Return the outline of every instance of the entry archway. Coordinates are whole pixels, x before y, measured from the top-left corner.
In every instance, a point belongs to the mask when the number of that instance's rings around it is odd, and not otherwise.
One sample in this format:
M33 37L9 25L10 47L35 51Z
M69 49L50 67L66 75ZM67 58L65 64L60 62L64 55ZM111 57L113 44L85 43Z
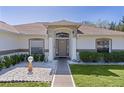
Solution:
M56 32L56 36L55 45L56 43L55 48L55 56L58 57L68 57L69 55L69 33L61 32L57 33Z

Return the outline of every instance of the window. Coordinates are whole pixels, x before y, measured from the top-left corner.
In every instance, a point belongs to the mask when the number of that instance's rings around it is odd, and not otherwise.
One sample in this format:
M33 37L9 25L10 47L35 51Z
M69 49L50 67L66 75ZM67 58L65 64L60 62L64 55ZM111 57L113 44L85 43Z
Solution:
M35 39L37 40L33 39L31 40L30 41L30 53L33 54L43 54L44 50L44 40L42 39Z
M69 34L68 33L60 32L62 33L57 33L56 36L58 38L69 38Z
M97 38L96 43L97 52L111 52L111 40L109 39L98 39Z

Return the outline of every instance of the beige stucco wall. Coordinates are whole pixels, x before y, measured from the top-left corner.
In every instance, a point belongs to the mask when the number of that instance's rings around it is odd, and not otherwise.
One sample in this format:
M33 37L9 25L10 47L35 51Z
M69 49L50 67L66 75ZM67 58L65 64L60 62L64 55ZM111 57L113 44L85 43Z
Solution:
M95 37L87 36L83 36L81 37L77 37L77 49L95 49Z
M0 51L9 50L18 49L20 45L19 44L18 39L19 41L18 36L18 35L13 33L7 32L0 32Z
M35 35L22 35L9 32L7 32L3 31L5 32L0 32L0 51L12 50L21 49L29 49L29 39L34 39L32 38L38 39L36 38L43 39L44 39L44 47L47 51L48 47L48 37L47 36ZM45 55L48 55L48 52L45 52ZM13 54L12 52L11 54Z
M113 41L112 44L112 49L115 50L116 49L117 50L121 50L119 49L124 50L124 37L113 37L112 40Z
M44 46L47 51L49 47L48 36L46 35L47 36L35 35L26 35L16 34L8 32L0 32L0 51L6 50L21 49L29 49L29 39L37 38L44 39L44 45L46 46ZM96 47L95 43L96 39L101 38L108 38L112 39L112 50L124 50L124 36L99 36L83 35L81 36L77 36L76 48L78 49L82 49L87 50L87 49L91 50L89 49L95 50L96 48ZM69 54L70 58L72 55L72 37L70 37L69 40L70 41L69 44L70 47L69 50L70 53ZM53 48L55 48L55 37L53 37ZM46 55L48 55L48 52L46 52Z
M48 49L48 38L44 36L38 35L19 35L19 36L20 49L29 49L29 39L35 39L33 38L37 39L35 38L44 39L44 45L45 49Z
M95 50L96 49L95 40L99 38L107 38L112 39L112 49L115 50L124 50L124 36L94 36L88 35L90 36L86 35L88 36L83 35L79 37L77 37L77 49L94 49Z

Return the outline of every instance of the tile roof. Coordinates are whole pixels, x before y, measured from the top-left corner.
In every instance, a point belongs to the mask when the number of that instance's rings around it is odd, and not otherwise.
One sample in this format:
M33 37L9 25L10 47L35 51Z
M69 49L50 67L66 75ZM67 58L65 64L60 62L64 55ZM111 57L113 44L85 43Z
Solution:
M82 24L82 25L78 23L70 22L72 21L60 20L62 21L50 22L40 22L32 23L17 25L13 25L13 26L1 21L0 22L0 30L12 32L21 34L34 35L46 35L47 33L47 26L52 25L81 25L78 29L78 34L87 35L124 35L124 32L110 30L102 28L94 27L96 26L86 25Z
M19 33L13 26L1 21L0 22L0 30L11 32L15 33Z
M82 25L77 29L83 33L81 34L88 35L124 35L124 32L119 31L115 31L103 28L99 28L94 26Z
M47 33L47 29L44 25L39 22L35 23L31 23L27 24L17 25L13 26L21 33L19 34L27 34L40 35L38 34L42 35L45 35Z

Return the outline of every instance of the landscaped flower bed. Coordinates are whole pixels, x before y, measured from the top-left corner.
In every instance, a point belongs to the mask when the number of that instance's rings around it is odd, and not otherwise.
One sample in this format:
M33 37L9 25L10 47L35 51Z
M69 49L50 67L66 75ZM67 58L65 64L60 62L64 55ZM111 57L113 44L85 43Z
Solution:
M100 62L101 60L107 62L124 62L124 51L118 51L109 53L104 53L90 52L80 52L79 57L80 55L80 59L84 62Z
M14 65L24 61L27 61L27 58L31 55L25 54L19 54L21 55L17 55L5 56L1 58L0 59L0 70L3 68L8 68L12 65ZM44 55L42 54L36 54L32 55L34 57L34 61L37 62L38 61L42 62L44 59Z

